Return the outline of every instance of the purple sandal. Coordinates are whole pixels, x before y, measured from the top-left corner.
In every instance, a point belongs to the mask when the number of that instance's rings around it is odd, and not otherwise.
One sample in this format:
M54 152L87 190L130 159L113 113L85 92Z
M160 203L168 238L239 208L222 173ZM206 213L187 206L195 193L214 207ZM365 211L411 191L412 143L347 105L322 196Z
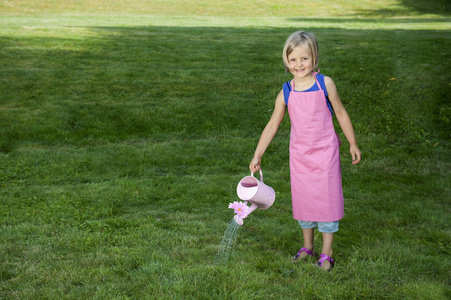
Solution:
M302 251L306 252L307 254L307 256L315 256L315 254L310 250L304 247L303 246L293 258L292 256L292 262L295 263L297 262L299 258Z
M327 260L329 261L331 266L330 268L332 268L335 264L334 260L330 257L324 254L322 254L321 253L320 258L316 264L316 266L320 267L322 266L324 261Z

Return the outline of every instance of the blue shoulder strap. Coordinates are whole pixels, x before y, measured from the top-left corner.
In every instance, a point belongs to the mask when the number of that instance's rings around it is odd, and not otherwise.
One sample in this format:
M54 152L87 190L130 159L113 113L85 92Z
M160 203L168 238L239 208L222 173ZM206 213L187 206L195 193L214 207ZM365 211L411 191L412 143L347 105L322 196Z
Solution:
M290 81L288 81L283 85L283 89L284 99L287 106L288 106L288 101L290 93L292 89L291 88Z
M326 99L327 106L332 116L334 115L334 113L333 108L329 99L326 85L324 79L324 75L318 74L322 76L316 76L317 80L317 84L321 85L320 86L320 90L321 88L324 92Z

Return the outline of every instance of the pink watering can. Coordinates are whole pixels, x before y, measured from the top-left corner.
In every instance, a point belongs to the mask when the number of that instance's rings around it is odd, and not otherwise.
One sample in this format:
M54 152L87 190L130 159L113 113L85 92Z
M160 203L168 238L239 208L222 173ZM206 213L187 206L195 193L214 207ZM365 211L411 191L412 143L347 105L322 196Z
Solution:
M242 203L236 202L230 204L228 208L234 208L236 214L234 218L235 222L240 225L243 225L243 219L245 218L257 208L263 209L267 209L274 203L275 199L275 193L274 189L267 185L263 183L263 177L261 169L260 172L260 180L257 180L253 175L253 173L249 176L244 177L238 184L237 189L237 194L239 198L246 202ZM247 206L248 201L252 206Z

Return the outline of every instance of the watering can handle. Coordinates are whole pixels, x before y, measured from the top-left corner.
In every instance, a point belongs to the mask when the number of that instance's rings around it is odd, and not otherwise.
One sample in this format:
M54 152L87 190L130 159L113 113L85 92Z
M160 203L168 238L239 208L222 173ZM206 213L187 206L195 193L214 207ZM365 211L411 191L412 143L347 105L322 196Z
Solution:
M259 173L260 171L260 180L263 184L263 179L262 170L260 169ZM251 171L251 176L254 177L254 173L252 172Z

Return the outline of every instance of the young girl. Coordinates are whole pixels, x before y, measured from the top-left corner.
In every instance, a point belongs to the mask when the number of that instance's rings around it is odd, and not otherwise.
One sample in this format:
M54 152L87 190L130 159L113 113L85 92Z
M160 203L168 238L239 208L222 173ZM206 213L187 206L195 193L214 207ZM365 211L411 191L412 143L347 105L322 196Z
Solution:
M361 153L357 145L353 128L350 118L339 97L334 81L330 78L313 71L318 67L318 44L314 34L298 31L289 36L283 50L283 60L286 71L291 73L294 78L285 84L277 97L273 114L262 133L253 158L249 167L252 173L260 170L261 158L275 135L284 116L287 107L291 123L290 148L290 164L293 216L299 223L303 231L304 245L292 259L294 263L309 256L314 256L314 228L317 226L323 237L322 253L316 265L325 270L329 270L335 263L332 257L332 245L334 233L338 231L339 220L343 218L344 210L339 149L340 141L334 129L332 118L334 112L350 145L350 152L355 165L361 160Z

